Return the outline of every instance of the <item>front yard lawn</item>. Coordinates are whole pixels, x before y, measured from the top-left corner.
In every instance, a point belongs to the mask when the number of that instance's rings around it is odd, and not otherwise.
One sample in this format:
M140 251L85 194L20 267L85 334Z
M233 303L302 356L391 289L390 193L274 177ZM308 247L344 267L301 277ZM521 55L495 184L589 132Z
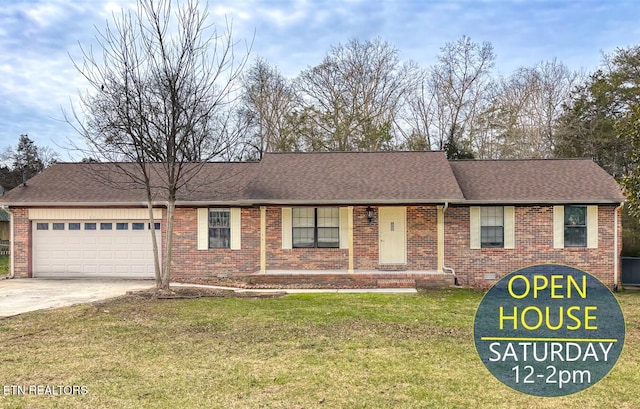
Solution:
M9 274L9 256L7 255L0 255L0 278Z
M627 321L627 336L623 354L614 369L600 383L578 394L561 398L535 398L511 390L492 377L479 360L472 340L473 315L483 293L468 290L426 291L416 295L338 294L297 295L271 299L207 298L184 300L159 300L128 296L102 303L31 313L0 321L0 393L12 385L49 385L86 386L86 396L25 396L0 394L0 407L23 408L433 408L637 408L640 376L640 293L625 293L618 295Z

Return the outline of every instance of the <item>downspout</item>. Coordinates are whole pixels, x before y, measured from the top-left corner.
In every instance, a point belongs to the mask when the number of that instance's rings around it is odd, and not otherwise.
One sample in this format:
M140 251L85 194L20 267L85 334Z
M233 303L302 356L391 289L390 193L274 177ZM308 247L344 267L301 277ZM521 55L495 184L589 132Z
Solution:
M15 274L14 267L14 253L15 255L14 246L14 216L8 205L2 207L8 212L10 216L9 220L10 224L10 246L9 251L10 263L10 268L9 275L5 278L9 279L13 279Z
M619 285L618 281L619 279L618 275L619 271L619 260L620 256L619 251L618 224L619 218L619 213L624 205L620 204L615 210L614 219L614 286L613 288L616 293L619 289Z
M454 277L454 284L457 288L459 286L458 277L457 277L454 269L450 267L446 267L444 264L446 257L443 256L443 260L442 269L451 273ZM445 223L445 214L448 207L448 201L445 201L445 203L442 210L443 212L443 234L444 238L446 238ZM445 242L446 244L446 239L443 239L443 254L445 254L444 248Z

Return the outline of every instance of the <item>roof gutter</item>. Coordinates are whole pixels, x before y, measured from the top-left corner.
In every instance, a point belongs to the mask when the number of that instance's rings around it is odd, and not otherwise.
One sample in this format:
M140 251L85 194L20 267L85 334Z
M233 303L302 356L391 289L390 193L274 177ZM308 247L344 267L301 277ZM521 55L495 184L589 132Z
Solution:
M592 204L621 204L623 200L616 198L603 198L601 199L581 199L559 200L558 199L552 200L518 200L508 199L502 200L498 199L484 200L465 200L461 202L461 204L468 205L556 205L579 204L585 205Z
M243 206L280 205L284 206L293 205L305 206L322 205L370 205L374 204L387 205L409 205L442 204L446 206L453 205L525 205L590 204L620 204L624 201L617 199L558 200L475 200L436 198L392 199L333 199L329 200L315 199L287 200L269 199L271 200L259 199L227 200L176 200L176 206L196 207L211 206ZM25 207L147 207L147 201L103 202L46 202L4 202L2 206ZM155 201L151 204L155 207L166 207L167 201Z
M271 200L256 199L252 200L226 201L177 201L176 206L200 206L215 205L248 206L277 205L286 206L296 205L303 206L334 205L407 205L442 204L450 202L461 203L465 203L464 199L459 199L433 198L427 199L423 198L409 199L378 199L373 198L369 199L332 199L328 200L318 199L282 200L275 199Z
M4 202L2 205L6 207L76 207L129 207L147 207L147 201L138 201L136 202ZM165 202L153 202L153 206L165 206Z
M293 200L271 200L255 199L233 200L202 200L198 201L194 200L176 200L176 206L196 207L211 206L243 206L280 205L284 206L293 205L307 206L328 205L368 205L377 204L402 205L443 204L449 202L457 203L461 204L465 203L464 199L427 199L423 198L409 199L373 199L357 199L353 200L345 199L333 199L329 200L315 199ZM6 202L2 205L17 207L143 207L147 207L147 201L132 201L130 202ZM154 201L151 205L159 207L166 207L167 201Z

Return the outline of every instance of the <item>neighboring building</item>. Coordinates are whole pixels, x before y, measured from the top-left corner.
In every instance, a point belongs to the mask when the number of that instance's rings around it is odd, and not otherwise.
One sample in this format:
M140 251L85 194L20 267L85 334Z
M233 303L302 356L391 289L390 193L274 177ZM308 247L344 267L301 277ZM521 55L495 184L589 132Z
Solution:
M173 280L192 282L217 282L231 280L257 286L452 286L455 275L460 285L484 287L517 268L540 263L563 263L592 273L611 288L619 282L622 229L619 207L625 199L615 180L589 159L539 160L448 161L443 152L349 152L341 153L269 153L256 163L207 163L177 197L173 260ZM144 192L116 172L113 164L79 163L53 165L21 186L5 194L0 203L10 207L13 219L12 269L16 277L154 277L149 227L164 233L166 224L162 192L156 192L155 227L149 224Z
M10 237L10 216L8 212L3 209L0 209L0 242L5 241L9 241ZM0 255L3 250L0 246Z

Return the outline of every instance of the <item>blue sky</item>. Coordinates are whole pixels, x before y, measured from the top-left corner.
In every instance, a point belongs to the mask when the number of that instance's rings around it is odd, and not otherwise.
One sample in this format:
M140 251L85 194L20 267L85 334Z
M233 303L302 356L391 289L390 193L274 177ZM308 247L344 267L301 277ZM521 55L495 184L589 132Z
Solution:
M301 70L319 63L330 47L354 38L371 39L378 37L391 43L400 51L400 58L414 60L425 68L433 64L441 46L466 35L476 42L491 41L497 56L495 74L508 75L519 66L532 66L541 61L556 58L575 70L593 71L601 61L602 53L640 43L640 1L591 0L561 1L527 1L397 0L393 1L357 0L333 1L293 0L209 0L209 7L212 23L225 25L225 18L233 22L233 35L236 40L251 39L255 35L251 57L261 56L277 66L284 75L293 77ZM62 108L67 109L86 84L72 66L69 55L78 56L78 42L90 46L97 28L103 28L113 11L135 6L135 0L0 0L0 150L16 144L20 134L27 133L40 145L51 146L66 161L69 157L65 150L68 139L77 138L70 126L63 121Z

